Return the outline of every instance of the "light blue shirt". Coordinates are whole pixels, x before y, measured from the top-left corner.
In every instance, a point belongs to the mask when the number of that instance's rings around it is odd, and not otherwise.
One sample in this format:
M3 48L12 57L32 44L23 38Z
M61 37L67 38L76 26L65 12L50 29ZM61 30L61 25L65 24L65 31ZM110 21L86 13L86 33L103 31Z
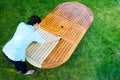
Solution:
M8 56L11 60L18 61L25 61L26 55L26 50L29 45L34 41L39 43L42 44L46 41L44 39L40 37L39 33L37 32L33 26L25 24L26 23L21 22L18 26L16 31L14 35L11 40L7 42L7 44L3 47L3 51L7 57Z

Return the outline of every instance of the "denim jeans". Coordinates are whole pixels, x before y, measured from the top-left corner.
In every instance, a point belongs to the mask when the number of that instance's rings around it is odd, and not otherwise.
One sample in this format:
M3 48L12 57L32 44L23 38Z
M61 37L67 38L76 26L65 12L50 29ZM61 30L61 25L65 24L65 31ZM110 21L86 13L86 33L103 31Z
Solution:
M14 61L10 59L3 53L5 57L7 60L8 61L14 65L17 71L21 71L22 74L23 72L23 74L27 72L25 60L24 62L20 61Z

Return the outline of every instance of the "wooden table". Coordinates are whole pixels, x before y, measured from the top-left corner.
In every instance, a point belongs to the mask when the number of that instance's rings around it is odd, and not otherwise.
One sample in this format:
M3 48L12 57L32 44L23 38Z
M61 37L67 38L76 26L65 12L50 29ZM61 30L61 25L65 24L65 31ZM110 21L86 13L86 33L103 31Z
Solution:
M83 37L93 21L93 14L91 10L85 6L79 3L71 2L65 2L67 3L63 3L59 5L50 13L42 20L41 25L40 23L41 28L50 33L57 36L60 35L62 38L51 52L43 62L40 67L41 68L52 68L57 67L61 65L67 61L73 53L75 49ZM26 54L29 56L29 53ZM28 62L30 62L29 60Z

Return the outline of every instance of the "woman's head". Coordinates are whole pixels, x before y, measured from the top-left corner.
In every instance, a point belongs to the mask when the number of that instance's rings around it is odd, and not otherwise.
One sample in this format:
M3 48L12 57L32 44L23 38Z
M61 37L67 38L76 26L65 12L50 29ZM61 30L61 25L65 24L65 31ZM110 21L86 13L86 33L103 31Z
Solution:
M27 23L28 24L33 26L33 25L37 23L38 25L41 21L41 20L39 16L33 15L33 17L32 15Z

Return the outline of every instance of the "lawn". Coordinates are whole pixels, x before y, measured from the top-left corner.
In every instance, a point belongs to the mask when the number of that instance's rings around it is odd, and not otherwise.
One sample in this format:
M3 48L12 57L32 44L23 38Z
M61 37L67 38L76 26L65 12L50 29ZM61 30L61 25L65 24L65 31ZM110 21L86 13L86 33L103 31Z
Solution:
M0 0L0 51L0 80L120 80L120 0ZM66 63L59 67L51 69L41 69L34 67L28 63L27 62L28 68L36 69L35 70L36 72L32 75L27 75L27 76L19 74L16 72L13 65L7 62L2 53L2 48L9 39L11 38L15 31L17 26L21 21L26 22L30 16L35 14L36 15L40 16L42 19L51 11L58 5L64 2L69 2L67 1L72 1L76 2L76 1L85 5L91 9L93 11L94 15L94 21L89 29L76 49L71 57Z

